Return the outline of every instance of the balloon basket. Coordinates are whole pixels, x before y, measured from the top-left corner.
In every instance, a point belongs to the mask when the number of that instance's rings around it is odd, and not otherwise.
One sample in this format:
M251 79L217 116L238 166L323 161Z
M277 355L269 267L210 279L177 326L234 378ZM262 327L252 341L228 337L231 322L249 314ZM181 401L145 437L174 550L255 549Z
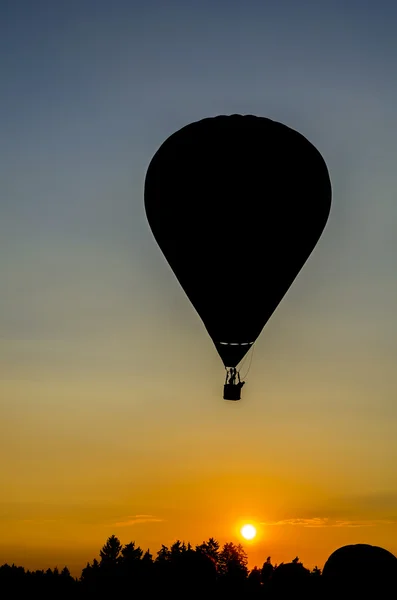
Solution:
M241 399L241 386L232 384L225 384L224 387L223 399L231 401L237 401Z

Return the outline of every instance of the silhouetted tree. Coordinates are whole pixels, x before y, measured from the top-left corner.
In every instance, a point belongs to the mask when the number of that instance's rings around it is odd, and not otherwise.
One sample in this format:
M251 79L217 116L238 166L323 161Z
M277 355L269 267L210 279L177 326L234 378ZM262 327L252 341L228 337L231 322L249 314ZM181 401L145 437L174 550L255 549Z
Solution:
M143 583L142 580L143 573L142 562L143 551L139 546L135 547L135 542L130 542L121 549L121 555L118 559L119 570L119 574L122 579L122 585L123 591L129 591L133 590L141 592Z
M229 595L234 595L239 596L242 592L248 574L248 570L247 566L248 560L247 556L241 544L236 545L231 542L225 544L219 554L218 567L220 578L220 587L221 593L225 593Z
M154 562L154 588L159 594L161 590L169 590L170 586L172 577L170 565L171 559L171 552L167 546L162 545L160 550L157 553L156 558Z
M27 588L26 584L27 576L23 567L16 566L15 564L10 565L6 564L0 566L0 597L6 597L6 595L13 596L11 595L22 594Z
M196 551L205 555L213 560L214 564L218 567L219 559L219 553L220 545L215 539L211 537L207 542L204 542L200 545L196 546Z
M236 575L246 577L248 574L248 567L247 569L248 559L246 553L241 544L236 545L231 542L225 544L219 554L218 562L219 566L219 571L221 575Z
M104 593L114 593L119 590L120 578L122 574L119 567L121 558L122 545L119 539L114 534L108 538L106 543L100 551L99 576L101 587L101 591Z
M187 548L185 542L180 542L182 541L178 540L173 544L172 545L170 551L171 555L171 559L180 554L187 551Z
M317 567L319 566L315 566L311 572L312 576L318 577L321 576L322 572L320 568Z
M273 566L269 555L261 569L255 567L248 573L247 557L243 546L227 542L220 550L218 542L212 538L193 549L190 543L177 540L169 547L163 545L157 554L155 562L149 550L145 552L132 541L123 546L115 536L111 536L100 551L100 562L96 559L84 566L79 580L72 578L66 565L60 573L58 567L32 571L9 564L0 566L0 596L6 598L25 598L89 600L109 599L113 597L130 598L134 600L138 598L203 598L207 600L271 600L291 598L309 600L334 598L336 589L341 600L351 591L356 598L359 590L362 598L371 596L380 600L384 597L391 597L397 585L396 557L386 555L387 565L366 561L360 571L356 556L344 555L343 572L354 576L354 586L345 579L332 579L332 570L326 578L317 566L311 571L304 567L297 556L291 562Z
M135 542L130 542L124 546L121 550L121 557L119 557L119 561L124 565L130 565L135 566L139 562L143 555L143 550L139 546L137 547L135 546Z
M272 590L283 595L290 592L292 590L297 593L302 594L307 590L309 583L310 571L303 566L298 557L289 563L281 563L278 567L274 569L272 577Z
M271 558L272 557L268 556L262 567L261 572L261 576L262 582L265 586L269 586L274 569L274 568L271 562Z
M170 561L171 557L171 553L167 546L163 545L162 545L161 549L157 552L157 556L155 562L157 563L161 563Z
M142 558L142 561L146 564L151 564L153 563L153 559L152 555L148 549L145 553Z
M154 564L153 557L149 550L147 550L142 557L140 563L140 567L141 575L140 580L142 589L146 590L148 597L152 597L153 585L153 576Z
M99 562L94 558L92 565L88 562L86 566L83 570L80 578L80 582L85 593L89 591L94 594L100 589L100 569Z
M262 581L262 576L261 571L256 565L250 572L248 576L247 585L247 590L250 597L258 597L261 592L263 586Z
M122 545L119 539L113 534L107 541L100 551L100 559L101 557L100 566L103 567L113 567L113 568L117 565L122 549Z

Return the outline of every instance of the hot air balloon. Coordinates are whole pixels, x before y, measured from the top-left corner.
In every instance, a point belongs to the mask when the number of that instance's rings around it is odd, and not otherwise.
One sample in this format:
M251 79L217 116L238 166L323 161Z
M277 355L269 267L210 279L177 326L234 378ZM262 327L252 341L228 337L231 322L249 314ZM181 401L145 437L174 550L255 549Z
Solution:
M326 562L323 569L323 578L333 596L339 598L346 597L367 598L371 596L378 599L390 597L390 591L395 583L397 576L397 557L384 548L368 544L351 544L341 547L332 553ZM346 596L342 595L345 591Z
M250 115L220 115L188 124L168 137L153 156L146 173L144 195L146 216L154 237L180 284L200 317L226 368L224 399L239 400L242 385L237 367L252 346L313 250L325 227L331 207L331 184L326 164L318 150L301 134L283 124L267 118Z

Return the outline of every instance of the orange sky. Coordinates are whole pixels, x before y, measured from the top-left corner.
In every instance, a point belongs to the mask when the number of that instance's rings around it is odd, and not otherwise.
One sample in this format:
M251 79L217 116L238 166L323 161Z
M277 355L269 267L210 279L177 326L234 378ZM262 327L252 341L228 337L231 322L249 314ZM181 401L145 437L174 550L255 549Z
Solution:
M253 542L244 542L252 566L261 564L270 554L275 562L292 560L297 554L307 566L322 565L329 554L341 544L357 542L380 544L396 554L396 495L388 490L390 473L394 466L381 458L391 451L390 423L382 424L383 442L379 441L380 426L362 418L356 418L356 432L341 410L321 428L315 402L308 397L287 417L282 402L272 406L269 399L266 419L258 386L263 385L254 369L246 396L240 404L223 403L217 388L212 395L209 389L216 378L202 385L207 388L207 395L197 386L188 402L178 399L185 382L166 380L176 396L161 401L161 393L143 399L144 393L115 387L113 395L105 382L63 383L48 381L2 382L2 397L10 398L7 427L2 421L2 442L8 450L2 457L2 500L0 562L14 562L32 568L42 568L67 563L77 575L85 561L94 559L110 534L116 534L124 544L132 540L155 554L162 543L169 545L178 538L196 544L213 535L221 542L241 540L238 530L243 521L252 522L258 527L258 538ZM288 396L279 385L278 395ZM267 396L275 398L276 386Z

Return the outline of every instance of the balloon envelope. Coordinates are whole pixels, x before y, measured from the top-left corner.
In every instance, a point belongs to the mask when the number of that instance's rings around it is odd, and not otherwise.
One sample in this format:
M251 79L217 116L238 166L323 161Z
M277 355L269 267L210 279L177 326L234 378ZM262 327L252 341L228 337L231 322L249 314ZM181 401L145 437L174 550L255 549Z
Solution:
M162 144L150 162L145 179L145 208L148 221L154 236L176 277L201 318L225 366L235 367L253 344L313 250L327 222L331 204L331 184L326 164L317 149L303 136L287 126L263 117L231 115L208 118L189 124L173 134Z
M342 547L333 552L325 563L323 570L323 576L324 580L335 592L339 591L339 596L343 587L354 587L356 592L361 588L368 592L370 587L374 586L380 591L383 587L390 591L397 578L397 558L390 552L383 548L367 544L350 544ZM378 595L377 598L387 597ZM370 597L366 593L363 597Z

